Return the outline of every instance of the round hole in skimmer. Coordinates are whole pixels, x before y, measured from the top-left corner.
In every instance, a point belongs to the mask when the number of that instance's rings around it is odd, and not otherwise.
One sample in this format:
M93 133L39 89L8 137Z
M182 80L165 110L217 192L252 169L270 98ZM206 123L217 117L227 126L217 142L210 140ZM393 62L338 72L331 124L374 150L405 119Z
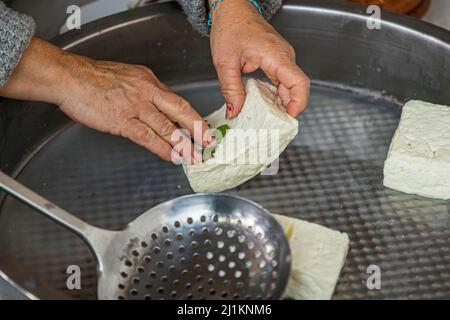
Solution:
M208 214L204 212L193 213L189 211L189 215L176 217L171 221L167 221L165 225L169 226L149 233L146 238L146 245L139 247L138 255L131 251L127 261L132 261L131 269L129 263L123 263L120 289L116 284L117 294L126 299L145 299L149 297L156 299L218 299L236 299L264 297L280 298L273 288L273 282L277 285L283 280L271 275L280 275L280 266L285 265L278 254L276 241L272 241L272 257L267 256L265 244L270 238L271 233L265 229L263 238L259 230L255 232L255 220L249 220L244 217L235 218L231 215L215 214ZM259 284L254 286L248 286L250 282ZM270 277L262 275L263 267L265 274Z

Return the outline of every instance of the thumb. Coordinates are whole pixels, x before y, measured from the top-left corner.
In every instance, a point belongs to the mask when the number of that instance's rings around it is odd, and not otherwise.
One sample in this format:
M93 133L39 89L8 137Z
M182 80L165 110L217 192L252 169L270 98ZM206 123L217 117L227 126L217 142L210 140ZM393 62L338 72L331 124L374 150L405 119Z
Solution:
M239 114L242 109L245 99L245 91L243 81L241 76L241 72L239 63L229 63L225 64L221 64L216 67L217 72L219 81L221 86L222 93L224 97L227 104L227 118L231 119L235 117Z

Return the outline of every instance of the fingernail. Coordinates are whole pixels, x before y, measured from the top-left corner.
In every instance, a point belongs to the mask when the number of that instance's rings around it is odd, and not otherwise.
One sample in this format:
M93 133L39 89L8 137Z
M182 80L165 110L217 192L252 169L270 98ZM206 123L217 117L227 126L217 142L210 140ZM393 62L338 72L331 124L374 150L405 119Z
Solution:
M227 104L226 114L226 118L230 119L231 118L233 114L234 108L232 104Z

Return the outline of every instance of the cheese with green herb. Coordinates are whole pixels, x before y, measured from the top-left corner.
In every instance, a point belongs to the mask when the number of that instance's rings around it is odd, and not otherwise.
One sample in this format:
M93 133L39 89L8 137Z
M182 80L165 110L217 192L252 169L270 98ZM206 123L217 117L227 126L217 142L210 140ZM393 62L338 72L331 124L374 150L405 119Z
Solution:
M240 114L234 119L229 120L225 118L226 110L226 105L204 118L211 128L226 129L223 138L217 144L214 149L206 150L206 156L205 161L199 164L184 164L183 169L194 192L218 192L236 187L257 175L279 157L280 153L285 149L290 141L298 134L298 121L287 113L278 96L276 87L264 82L250 78L246 84L246 99Z

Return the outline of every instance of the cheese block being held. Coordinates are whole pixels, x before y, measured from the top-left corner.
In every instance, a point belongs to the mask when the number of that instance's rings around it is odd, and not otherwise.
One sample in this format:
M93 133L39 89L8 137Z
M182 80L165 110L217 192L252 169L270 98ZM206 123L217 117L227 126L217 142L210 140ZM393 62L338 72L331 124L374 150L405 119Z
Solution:
M274 214L274 216L283 228L288 238L290 246L292 258L291 274L288 282L288 286L285 293L285 297L294 299L311 300L326 300L331 299L346 259L349 248L349 238L347 234L324 227L320 225L281 215Z
M238 116L231 120L226 120L226 105L204 118L211 129L227 127L226 133L215 147L211 157L207 158L204 162L194 165L184 164L183 169L194 192L218 192L236 187L258 174L278 158L280 154L297 134L298 130L298 121L287 113L277 94L277 89L271 85L258 80L249 79L246 84L246 99L242 110Z
M450 106L437 105L421 101L409 101L403 108L399 125L392 140L386 161L384 165L384 186L403 192L413 194L440 199L450 199Z

